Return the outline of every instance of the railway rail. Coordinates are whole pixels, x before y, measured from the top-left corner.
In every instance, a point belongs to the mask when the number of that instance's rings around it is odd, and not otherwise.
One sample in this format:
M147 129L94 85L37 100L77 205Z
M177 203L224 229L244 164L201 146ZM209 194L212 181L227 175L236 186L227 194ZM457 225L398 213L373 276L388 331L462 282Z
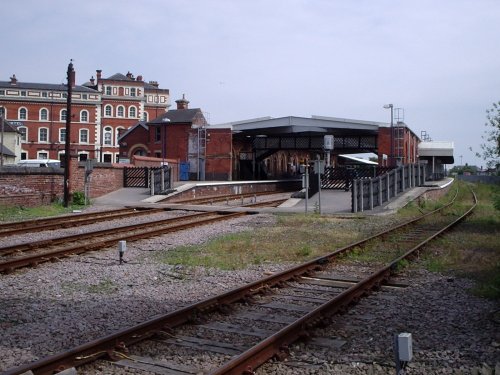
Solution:
M158 373L249 374L272 357L282 358L286 356L289 345L298 339L308 339L310 328L326 321L334 313L345 310L360 298L390 279L403 259L410 259L427 243L466 218L476 206L477 200L473 193L473 205L459 214L452 212L454 199L443 207L290 269L202 301L55 355L6 371L5 375L21 374L30 370L35 374L49 374L76 366L80 366L106 357L116 362L116 365L147 370ZM381 264L374 264L367 277L346 287L335 282L333 264L336 258L356 248L368 251L389 251L390 260ZM172 359L183 355L198 359L209 358L209 363L199 363L204 368L189 368ZM140 354L149 351L156 345L160 346L161 359L146 358Z
M43 218L16 222L2 223L0 227L0 237L10 236L24 233L67 228L95 223L105 221L125 218L134 216L135 217L152 214L165 211L165 208L125 208L120 209L71 215L66 215L48 218Z
M33 266L50 261L56 261L67 256L101 249L116 245L120 240L132 241L143 239L187 229L197 226L209 224L218 221L231 219L248 214L247 212L228 213L219 211L220 212L212 212L191 214L178 217L158 220L108 229L100 230L25 243L0 248L0 273L8 273L22 267ZM282 203L284 199L246 205L246 207L253 207L275 205ZM18 256L23 253L36 251L40 253L26 256Z

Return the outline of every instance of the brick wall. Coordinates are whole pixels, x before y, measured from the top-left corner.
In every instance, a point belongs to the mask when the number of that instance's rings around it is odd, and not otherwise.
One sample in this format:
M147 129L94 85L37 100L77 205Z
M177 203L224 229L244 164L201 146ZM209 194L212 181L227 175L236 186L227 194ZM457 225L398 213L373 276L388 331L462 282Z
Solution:
M16 167L0 168L0 205L13 206L19 205L29 207L49 204L55 201L63 199L64 192L63 188L64 172L63 168L38 168ZM92 173L90 174L89 185L90 198L95 198L119 189L123 187L123 168L119 165L102 163L94 166ZM85 174L85 163L72 162L71 179L71 193L78 191L84 192Z

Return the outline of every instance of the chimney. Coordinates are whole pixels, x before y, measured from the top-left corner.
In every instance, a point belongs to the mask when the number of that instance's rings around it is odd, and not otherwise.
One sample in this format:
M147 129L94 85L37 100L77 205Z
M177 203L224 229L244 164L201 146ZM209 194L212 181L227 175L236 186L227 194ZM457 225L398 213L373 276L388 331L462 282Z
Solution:
M185 95L184 93L182 99L176 100L177 105L177 109L180 110L184 109L188 109L188 107L189 101L185 99Z
M126 77L133 80L134 78L133 79L133 74L131 72L127 72L126 76L128 76Z
M101 78L101 76L102 70L96 70L96 76L98 83Z
M90 81L91 85L94 86L95 86L95 80L93 76L91 76Z
M143 80L143 79L142 75L138 75L137 77L137 81L142 82Z
M159 86L159 85L157 81L149 81L149 84L153 86L158 88Z
M17 85L17 81L18 81L15 75L14 73L12 77L10 77L10 84L13 85Z

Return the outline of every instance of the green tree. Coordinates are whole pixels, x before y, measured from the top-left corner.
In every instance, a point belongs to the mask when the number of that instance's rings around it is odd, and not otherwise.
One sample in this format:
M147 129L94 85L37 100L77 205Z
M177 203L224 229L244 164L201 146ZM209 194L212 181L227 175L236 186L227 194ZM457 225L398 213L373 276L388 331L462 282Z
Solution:
M488 168L492 168L497 167L500 163L500 101L493 104L492 108L487 110L487 121L485 125L487 129L482 137L485 142L481 144L482 152L476 152L476 156L483 158L486 162Z

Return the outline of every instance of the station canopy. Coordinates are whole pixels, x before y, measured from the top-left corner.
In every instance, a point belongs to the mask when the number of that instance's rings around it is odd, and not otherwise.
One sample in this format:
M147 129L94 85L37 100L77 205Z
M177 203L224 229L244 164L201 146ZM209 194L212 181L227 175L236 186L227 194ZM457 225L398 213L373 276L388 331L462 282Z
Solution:
M377 150L378 127L390 125L378 122L319 116L314 116L310 118L289 116L277 118L266 117L222 124L232 128L234 139L245 140L252 140L255 149L308 149L313 150L322 149L324 135L334 135L334 149L347 153L373 152Z
M453 142L445 141L431 141L429 142L421 142L418 147L419 158L423 160L430 160L433 158L440 160L441 163L446 164L454 164L454 155L453 157L454 146Z

